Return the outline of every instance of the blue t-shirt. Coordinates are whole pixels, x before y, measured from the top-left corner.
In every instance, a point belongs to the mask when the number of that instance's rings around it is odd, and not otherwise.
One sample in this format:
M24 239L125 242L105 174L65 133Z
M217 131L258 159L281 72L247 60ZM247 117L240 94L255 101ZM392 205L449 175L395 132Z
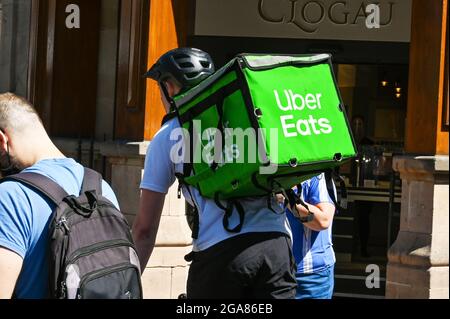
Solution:
M0 245L20 255L23 259L22 270L18 279L15 292L17 298L34 299L48 298L48 264L47 260L48 238L48 228L52 211L55 207L54 203L34 190L20 183L14 182L5 182L0 185ZM64 158L65 159L43 160L23 171L42 174L50 178L61 186L70 195L79 195L84 175L84 168L72 159ZM110 186L103 181L102 190L103 196L110 200L115 206L119 207L116 197Z
M287 215L292 229L293 237L293 251L297 265L297 273L314 273L319 272L334 264L336 260L333 248L332 239L332 222L327 230L318 231L314 231L306 227L287 209ZM333 203L328 193L324 173L301 183L302 189L302 198L307 204L316 205L320 203Z
M280 232L291 236L289 224L283 208L279 206L273 197L272 206L275 212L268 208L267 197L251 198L239 200L245 211L245 219L240 233L233 233L227 232L223 225L224 210L218 207L214 200L202 197L197 189L193 187L183 187L183 193L187 201L198 208L199 214L199 237L193 241L193 251L202 251L224 240L241 234L253 232ZM175 182L175 173L183 173L182 159L177 157L183 149L183 137L178 119L173 119L165 124L155 136L150 145L146 157L144 174L141 185L143 189L166 194L171 185ZM239 215L235 208L230 219L230 229L239 224ZM226 207L226 201L221 204Z

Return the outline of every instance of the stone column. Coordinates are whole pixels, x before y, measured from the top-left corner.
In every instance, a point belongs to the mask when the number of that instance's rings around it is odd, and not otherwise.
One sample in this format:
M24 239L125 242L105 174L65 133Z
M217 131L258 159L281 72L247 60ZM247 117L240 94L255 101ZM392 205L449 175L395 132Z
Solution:
M394 159L393 168L400 173L402 180L402 206L400 232L395 242L388 252L388 258L386 292L386 298L418 298L422 299L439 298L449 298L449 156L429 156L413 157L403 156Z

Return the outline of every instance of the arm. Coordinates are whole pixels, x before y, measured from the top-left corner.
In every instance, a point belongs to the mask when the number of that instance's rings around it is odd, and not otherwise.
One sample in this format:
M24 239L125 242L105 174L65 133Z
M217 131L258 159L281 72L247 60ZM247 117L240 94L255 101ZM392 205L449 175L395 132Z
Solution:
M334 216L335 208L333 204L324 202L313 205L306 203L309 209L314 215L314 218L311 222L303 224L312 230L317 231L325 230L329 228ZM296 205L297 209L301 217L305 217L309 214L306 208L301 205Z
M165 194L143 189L141 195L139 212L135 220L132 231L133 236L136 246L138 255L140 260L141 272L143 273L153 250L155 243L165 199Z
M21 270L23 261L21 257L17 254L5 248L0 247L0 299L10 299L13 294L15 286Z
M175 142L171 137L174 127L178 122L172 121L167 124L158 132L150 143L145 162L144 172L141 184L141 195L139 211L134 223L132 231L134 240L136 245L141 267L141 272L143 273L154 248L166 194L167 194L170 187L175 181L175 166L173 161L171 155Z
M303 224L307 227L314 231L321 231L329 228L334 217L335 211L335 207L327 189L326 179L324 174L314 177L307 182L302 184L301 192L305 203L314 215L313 221ZM308 213L307 209L301 205L296 205L295 209L296 209L301 217L306 217Z

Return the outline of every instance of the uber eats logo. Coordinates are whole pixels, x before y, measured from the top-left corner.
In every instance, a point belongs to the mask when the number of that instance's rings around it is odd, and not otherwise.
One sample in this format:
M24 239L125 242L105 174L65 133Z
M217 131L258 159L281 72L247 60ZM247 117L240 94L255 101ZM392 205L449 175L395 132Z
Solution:
M321 101L322 97L322 93L309 93L304 96L300 94L296 93L292 90L284 90L281 92L274 90L275 99L279 109L287 114L280 117L283 133L286 138L296 137L300 135L303 136L319 135L324 134L331 134L333 130L329 120L326 118L317 118L310 114L308 118L297 119L296 112L304 112L308 110L314 111L322 109Z

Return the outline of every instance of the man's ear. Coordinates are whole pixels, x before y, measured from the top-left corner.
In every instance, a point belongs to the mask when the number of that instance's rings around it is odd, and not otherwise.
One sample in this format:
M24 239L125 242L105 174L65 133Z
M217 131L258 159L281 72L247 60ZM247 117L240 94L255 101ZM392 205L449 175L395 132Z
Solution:
M167 98L166 94L170 94L167 91L167 87L162 81L159 86L161 100L167 114L169 112L170 108L170 104Z
M7 151L8 145L8 141L9 141L8 137L4 131L5 130L0 129L0 150L2 153Z
M173 97L178 94L181 90L180 86L173 80L170 79L164 82L166 86L167 91L170 97Z
M175 94L175 86L172 81L165 81L164 84L166 88L167 92L169 96L169 97L173 97Z

